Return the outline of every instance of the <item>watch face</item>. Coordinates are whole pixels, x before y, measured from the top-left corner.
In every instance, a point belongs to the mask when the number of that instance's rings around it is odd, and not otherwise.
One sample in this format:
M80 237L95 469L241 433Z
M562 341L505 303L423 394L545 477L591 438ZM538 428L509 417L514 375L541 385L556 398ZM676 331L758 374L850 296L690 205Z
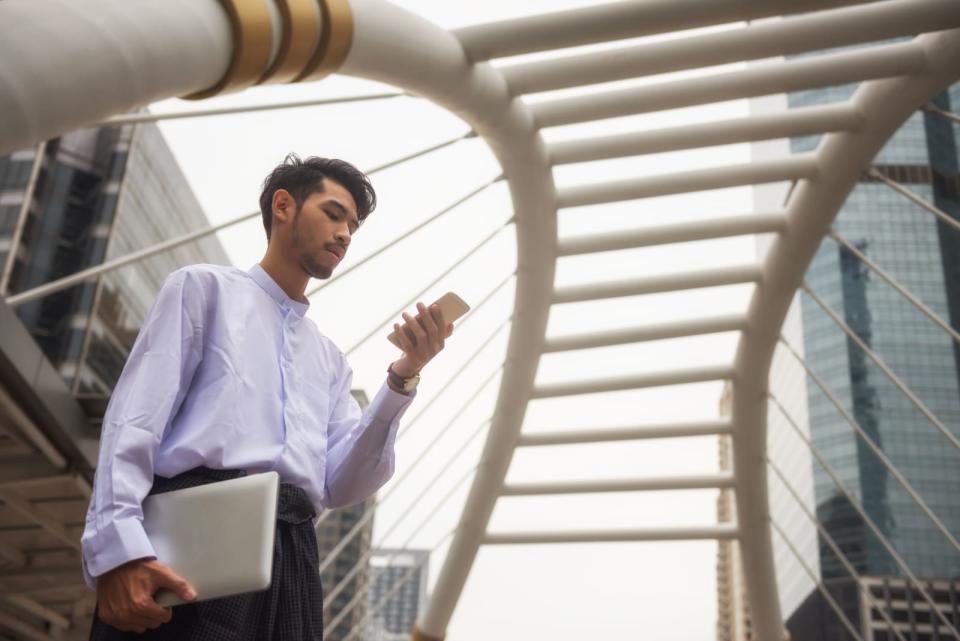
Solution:
M404 391L410 391L414 390L417 386L420 380L420 376L416 375L406 380L405 379L403 387Z

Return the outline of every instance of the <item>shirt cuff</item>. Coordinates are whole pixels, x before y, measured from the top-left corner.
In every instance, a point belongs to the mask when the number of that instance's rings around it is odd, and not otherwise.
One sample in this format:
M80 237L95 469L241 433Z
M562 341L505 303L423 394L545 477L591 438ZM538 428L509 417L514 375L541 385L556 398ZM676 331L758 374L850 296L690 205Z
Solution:
M83 541L83 567L84 579L88 586L95 589L97 577L132 560L147 558L156 558L156 553L143 528L141 520L135 518L110 521L106 526L90 539Z
M369 409L370 415L375 421L386 423L390 423L401 418L403 414L416 396L417 391L413 390L409 395L400 393L391 389L387 383L384 383L371 403Z

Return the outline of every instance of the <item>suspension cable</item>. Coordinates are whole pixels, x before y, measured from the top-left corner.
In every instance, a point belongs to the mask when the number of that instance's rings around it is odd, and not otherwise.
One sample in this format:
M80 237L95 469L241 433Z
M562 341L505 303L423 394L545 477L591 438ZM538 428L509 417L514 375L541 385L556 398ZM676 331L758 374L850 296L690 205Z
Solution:
M949 441L955 448L960 449L960 441L933 413L894 373L866 343L815 293L805 280L800 288L809 295L817 304L844 332L850 339L854 341L865 355L869 357L890 380Z
M885 184L892 189L904 196L912 202L931 213L944 223L960 232L960 221L955 220L945 212L934 205L921 198L899 183L886 176L874 167L867 171L868 176Z
M426 516L421 520L407 539L399 551L405 551L415 537L423 528L435 515L455 494L463 485L467 480L471 478L479 467L479 463L466 471L457 482L452 485L443 497ZM361 590L358 595L340 611L331 623L324 629L324 637L328 634L327 630L332 631L343 617L356 605L357 597L363 594ZM390 593L391 597L394 592L389 593Z
M125 114L112 117L102 122L99 126L117 126L171 120L267 111L350 103L379 100L401 97L417 97L410 94L399 92L366 95L267 103L268 104L199 109L177 112Z
M781 335L780 340L788 350L802 366L806 372L844 418L857 433L887 470L928 517L953 547L960 553L960 543L942 522L888 458L883 451L841 403L798 352Z
M911 303L922 313L952 336L954 340L960 343L960 334L944 321L875 263L856 247L833 230L826 234L849 251Z
M459 370L450 378L446 382L437 393L433 395L418 413L401 427L398 433L397 439L402 438L412 427L446 391L492 341L512 320L512 314L500 324L466 360ZM330 516L333 510L325 510L316 521L314 526L318 526ZM472 310L479 309L493 295L491 293ZM460 328L469 318L469 314L461 324ZM494 292L499 291L499 286Z
M356 634L361 633L366 629L366 623L372 615L380 611L397 592L413 578L415 570L421 568L430 555L434 553L456 533L456 527L441 538L429 551L425 556L414 565L407 569L404 576L400 577L391 589L381 597L377 603L361 617L361 621L353 628L350 631L343 641L350 641Z
M960 125L960 116L951 112L942 109L929 102L920 108L923 111L938 115Z
M12 307L38 299L63 290L106 273L157 254L194 241L261 215L260 211L254 211L206 228L197 230L91 267L20 293L7 297L4 301ZM369 176L465 139L476 136L472 130L465 134L381 165L365 172Z
M397 159L378 166L365 172L368 176L394 167L433 152L444 148L466 139L477 137L477 132L470 130L465 133L453 138L412 153Z
M487 386L503 369L502 362L483 382L445 425L424 448L413 463L407 466L406 471L396 480L382 497L378 497L374 504L352 529L322 560L318 566L321 573L335 560L337 556L360 530L364 524L373 517L373 508L383 503L410 475L417 466L442 437L447 434L448 429L459 419L476 398L485 390Z
M410 501L406 509L402 511L400 516L380 538L380 543L385 542L390 536L412 511L413 507L419 503L427 493L434 488L439 480L467 448L489 425L493 418L487 418L475 428L454 455L449 458L445 464L430 480L414 499ZM362 569L374 551L372 546L355 564L352 569L347 573L331 591L326 598L330 603L345 588L347 583ZM383 502L379 500L378 504Z
M140 250L130 253L36 287L21 293L10 296L5 300L9 306L16 306L51 295L125 266L189 243L260 215L258 210L215 225L188 233Z
M789 538L776 521L771 516L770 523L788 547L808 576L813 582L840 620L849 633L858 641L863 641L863 637L855 628L834 598L820 581L818 581L813 571Z
M458 260L423 289L415 295L398 309L389 315L373 329L345 352L348 357L361 346L381 331L383 327L389 324L407 308L413 304L451 273L474 255L487 244L513 223L513 217L486 237L469 252Z
M767 456L767 463L807 517L815 526L820 535L826 542L845 569L858 584L862 587L862 578L818 518L806 507L798 493L775 463ZM868 587L865 593L872 607L878 611L887 623L888 629L896 635L899 641L906 641L886 611L875 599Z
M835 486L844 496L888 553L892 559L925 600L941 621L954 634L956 638L960 639L960 632L945 618L932 598L920 583L916 576L859 502L846 487L830 464L826 460L820 451L804 433L788 411L776 397L768 393L768 397L777 407L795 433L809 449L825 472L829 475Z
M394 247L400 242L409 238L430 224L503 179L503 175L501 174L448 205L440 211L424 221L400 234L399 240L387 243L346 269L323 281L305 294L308 299L330 284L344 277L356 269L361 267L387 250Z

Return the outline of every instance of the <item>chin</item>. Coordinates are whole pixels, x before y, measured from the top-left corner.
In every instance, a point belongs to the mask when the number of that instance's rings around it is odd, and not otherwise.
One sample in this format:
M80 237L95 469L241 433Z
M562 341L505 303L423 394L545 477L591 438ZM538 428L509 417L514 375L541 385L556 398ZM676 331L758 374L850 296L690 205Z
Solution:
M330 278L334 270L334 267L320 264L316 261L305 259L301 259L301 268L310 276L314 278L324 280Z

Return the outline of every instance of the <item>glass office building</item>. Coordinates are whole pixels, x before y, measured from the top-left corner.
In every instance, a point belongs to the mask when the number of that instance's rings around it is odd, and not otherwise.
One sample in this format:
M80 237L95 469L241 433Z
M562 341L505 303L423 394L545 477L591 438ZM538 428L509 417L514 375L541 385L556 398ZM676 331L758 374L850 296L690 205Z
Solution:
M957 579L960 575L960 556L834 404L843 408L955 536L960 530L960 454L928 419L809 295L796 300L783 332L831 394L806 375L779 348L771 376L771 392L789 406L790 413L916 576L931 582L930 592L957 624ZM796 503L771 476L771 512L815 566L816 579L826 585L867 640L894 638L864 598L866 590L898 590L905 600L896 609L905 639L940 639L930 620L930 608L903 582L904 573L776 410L770 409L769 454L797 488L858 572L867 577L861 586L854 583L825 542L805 519L797 517ZM854 255L829 237L823 241L806 275L808 285L953 434L960 436L960 345ZM954 329L960 329L960 234L874 177L865 175L852 191L834 223L835 230ZM873 161L874 169L960 221L959 126L934 113L918 110L904 123ZM794 641L851 638L795 559L776 544L782 608ZM793 93L781 98L791 109L846 100L855 89L854 85ZM954 86L934 97L933 104L946 111L960 112L960 86ZM815 150L819 136L790 139L789 152L798 153ZM772 191L758 190L757 207L777 206ZM761 155L774 143L754 145ZM816 550L804 546L816 540Z
M0 288L4 295L16 294L109 260L210 225L156 124L95 128L73 132L33 148L0 158ZM226 253L215 236L208 236L18 307L17 314L46 355L77 395L106 396L112 390L143 320L165 277L180 266L196 263L230 264Z

